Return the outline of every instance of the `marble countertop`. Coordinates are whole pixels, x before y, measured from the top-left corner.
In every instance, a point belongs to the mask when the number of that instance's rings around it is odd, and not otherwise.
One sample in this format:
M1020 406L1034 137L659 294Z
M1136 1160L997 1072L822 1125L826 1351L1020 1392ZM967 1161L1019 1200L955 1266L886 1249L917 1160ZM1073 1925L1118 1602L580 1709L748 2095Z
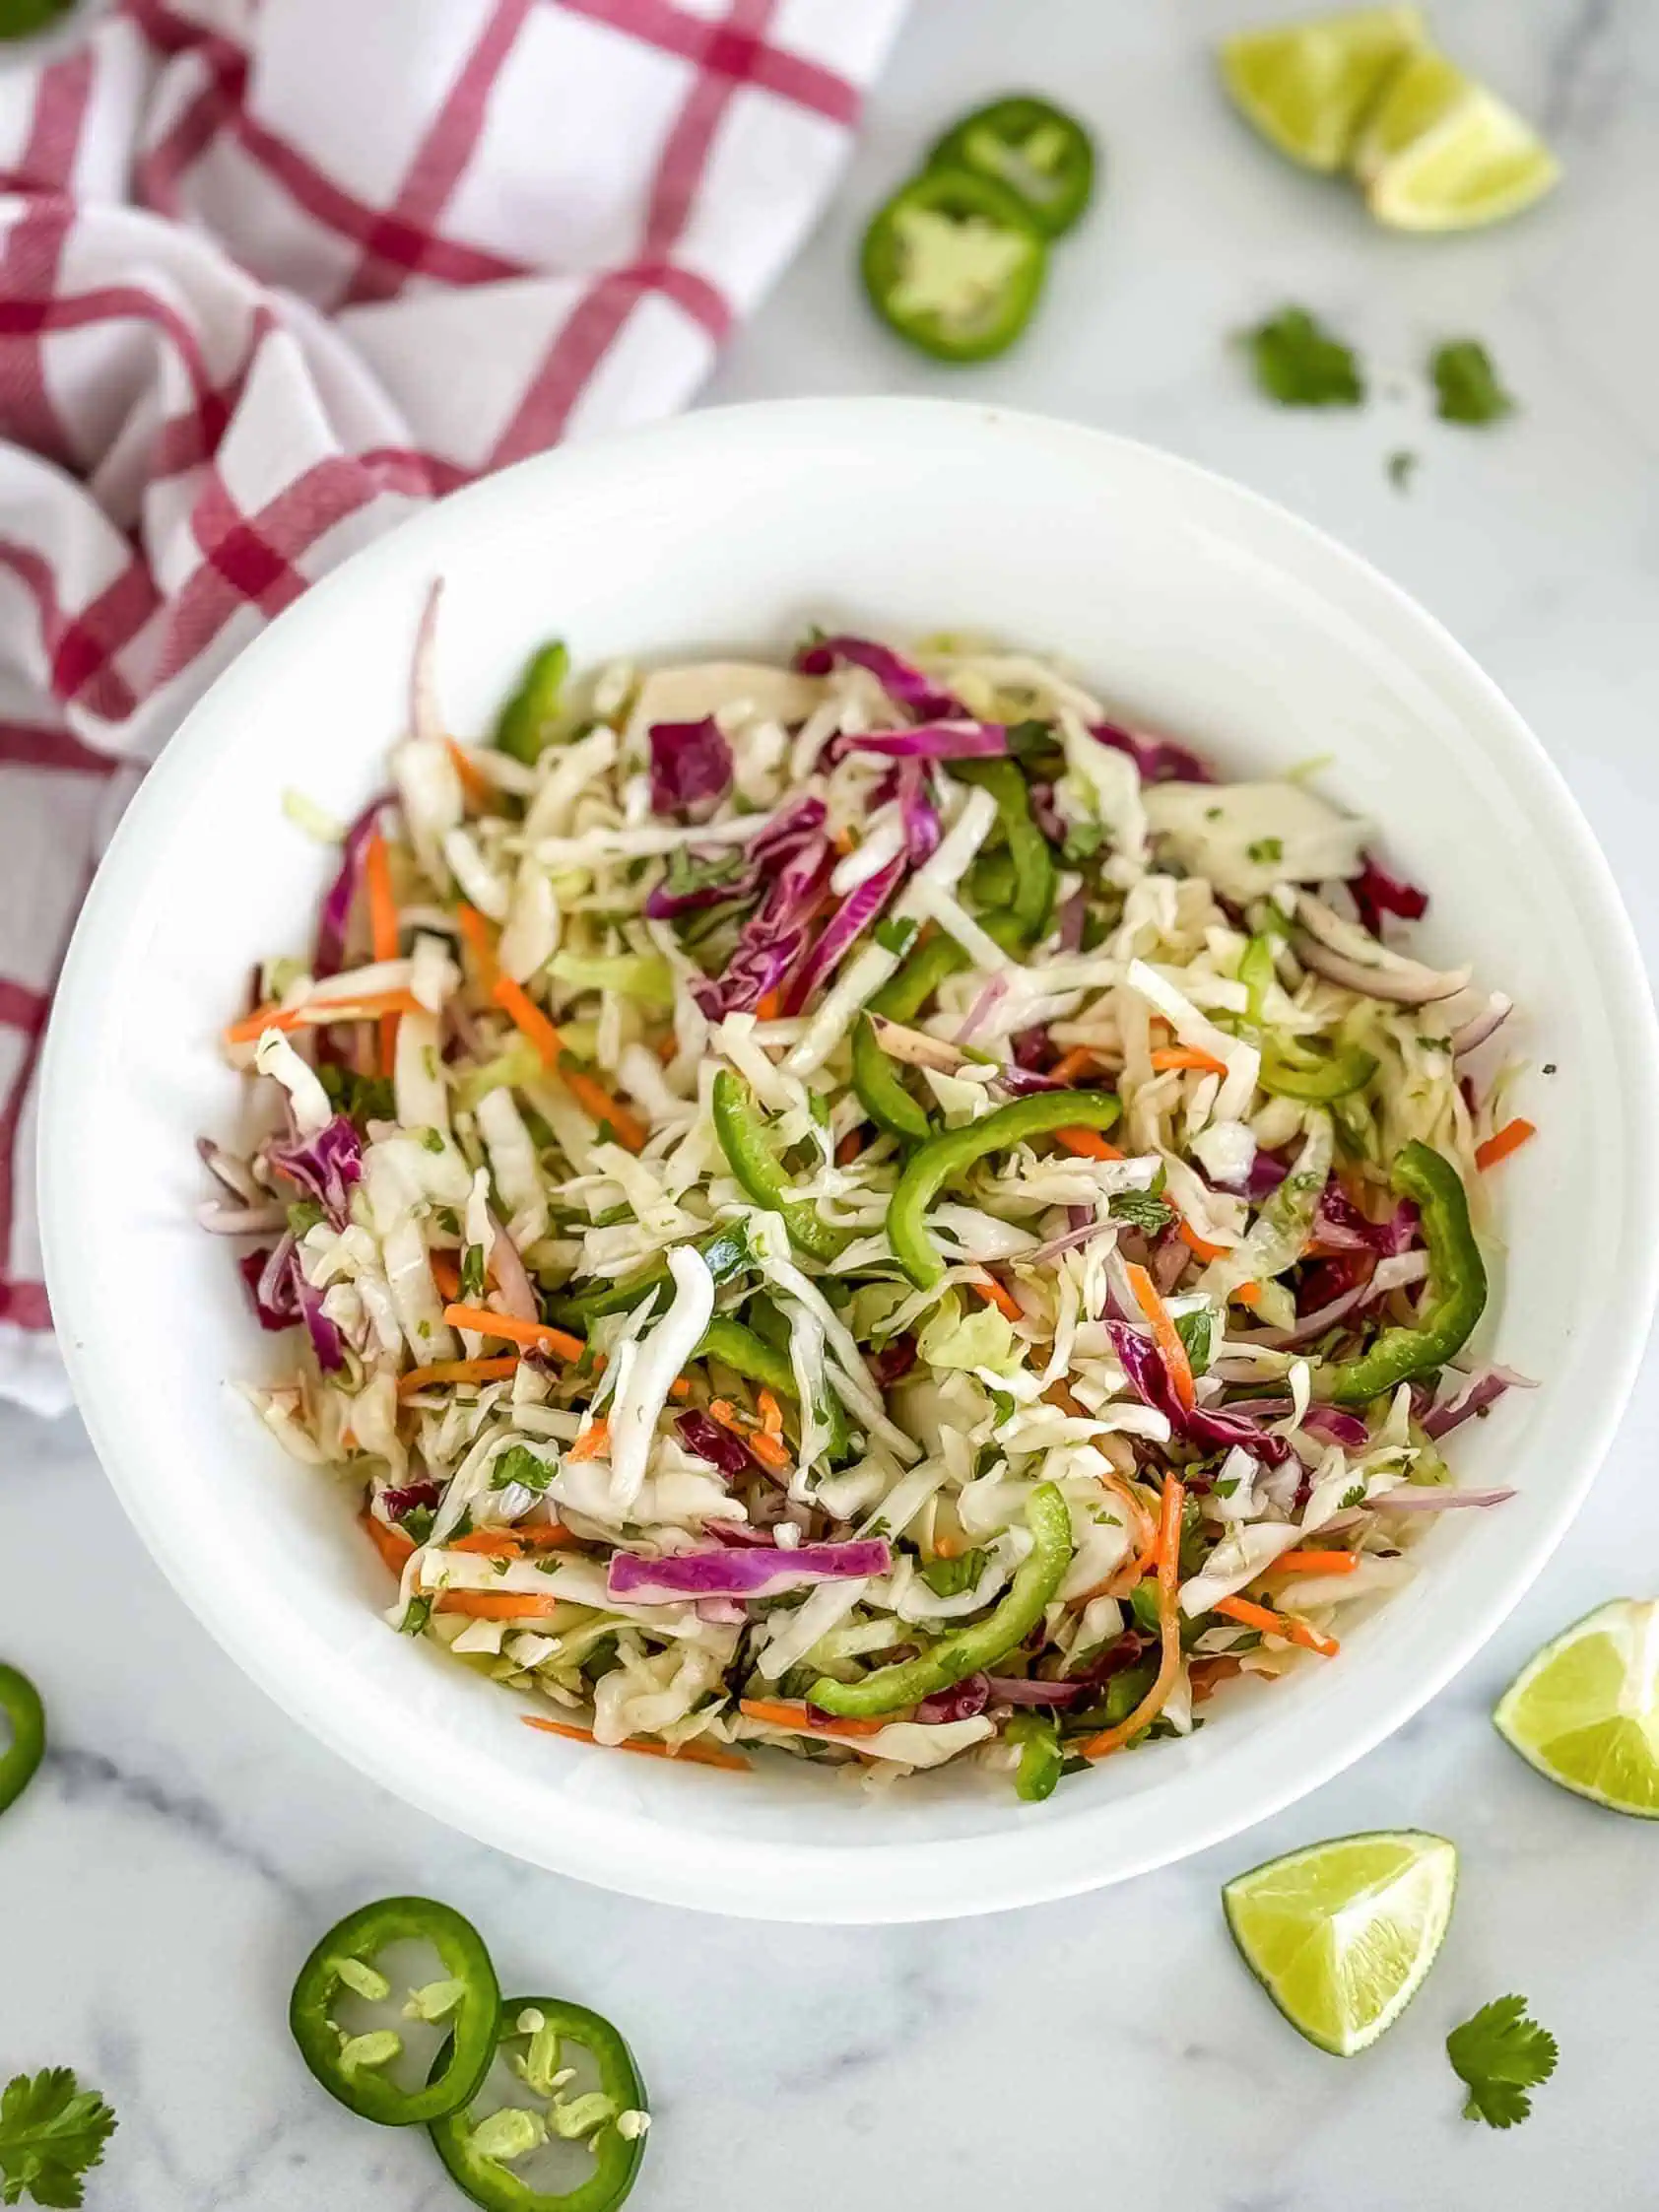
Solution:
M103 2088L122 2122L88 2201L126 2212L280 2212L314 2203L441 2208L459 2202L421 2142L354 2123L310 2085L283 2025L292 1974L316 1931L363 1898L408 1888L449 1898L488 1930L508 1978L587 1997L627 2026L653 2088L658 2126L638 2212L941 2211L1120 2199L1152 2212L1514 2212L1514 2206L1651 2206L1659 2143L1648 2036L1659 1946L1651 1833L1550 1790L1501 1746L1487 1722L1496 1693L1538 1642L1608 1595L1644 1587L1659 1535L1659 1374L1649 1372L1586 1511L1529 1598L1467 1672L1393 1741L1279 1820L1180 1867L1091 1898L959 1926L822 1931L721 1921L634 1904L527 1870L404 1810L299 1733L237 1673L164 1584L112 1501L78 1426L0 1412L0 1545L8 1591L0 1645L38 1678L54 1713L51 1763L6 1825L0 1902L0 2074L61 2061ZM1659 225L1659 15L1640 0L1438 0L1443 40L1552 129L1568 180L1548 208L1490 237L1417 242L1373 231L1356 202L1274 162L1220 111L1206 60L1215 34L1272 9L1262 0L916 0L849 182L817 238L729 355L711 397L892 389L963 391L1097 423L1166 445L1286 501L1368 556L1439 615L1509 692L1563 770L1606 845L1645 944L1659 957L1654 729L1659 720L1655 232ZM1098 216L1060 252L1040 327L1007 363L956 377L902 352L863 314L849 268L860 221L945 117L1017 80L1066 96L1097 128L1108 166ZM1344 2066L1299 2044L1248 1981L1223 1932L1217 1891L1231 1872L1305 1841L1383 1824L1439 1829L1462 1846L1463 1885L1447 1948L1415 2011L1369 2055ZM1465 2124L1440 2042L1477 2003L1518 1988L1560 2040L1561 2068L1521 2135ZM1289 301L1308 304L1354 338L1377 372L1373 406L1327 419L1266 407L1251 391L1226 334ZM1434 340L1469 333L1487 341L1524 411L1501 430L1466 433L1430 421L1414 370ZM1409 495L1390 487L1384 457L1404 445L1422 455Z

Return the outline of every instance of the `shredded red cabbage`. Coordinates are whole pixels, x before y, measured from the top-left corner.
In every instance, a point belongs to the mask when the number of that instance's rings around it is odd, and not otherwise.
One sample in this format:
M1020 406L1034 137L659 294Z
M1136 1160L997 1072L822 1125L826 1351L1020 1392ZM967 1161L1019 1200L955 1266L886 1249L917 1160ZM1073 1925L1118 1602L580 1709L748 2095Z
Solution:
M1315 1241L1346 1251L1369 1250L1380 1256L1394 1256L1409 1250L1416 1244L1419 1216L1415 1202L1402 1200L1386 1223L1374 1223L1363 1215L1332 1176L1322 1194L1312 1223Z
M1207 784L1216 780L1209 767L1198 755L1174 741L1144 736L1105 722L1091 726L1091 733L1099 743L1132 757L1143 781L1155 783L1168 779Z
M867 1364L880 1388L885 1391L910 1372L916 1364L917 1350L915 1339L908 1334L898 1336L870 1356Z
M854 663L870 671L895 701L924 721L962 717L965 710L952 695L938 688L923 672L885 645L848 635L838 635L817 640L797 651L794 666L802 673L814 676L830 675L836 662Z
M353 905L361 880L365 855L383 809L391 803L391 793L379 793L363 810L346 831L340 867L320 908L312 974L319 979L343 971L345 942Z
M769 880L762 905L746 924L721 975L692 982L691 989L704 1015L713 1022L733 1012L752 1011L768 992L781 986L807 948L809 927L828 886L836 858L834 847L820 830L796 832L787 841L779 837L758 838L757 847L767 846L762 860Z
M1368 853L1364 853L1361 874L1348 884L1364 925L1374 936L1381 937L1381 925L1384 914L1410 920L1420 919L1426 912L1428 905L1427 895L1408 882L1389 873Z
M1237 1444L1271 1465L1280 1465L1289 1457L1291 1448L1286 1440L1260 1429L1240 1411L1229 1409L1184 1408L1176 1396L1161 1358L1155 1346L1125 1322L1108 1319L1106 1324L1119 1360L1142 1402L1165 1414L1175 1435L1210 1450L1225 1451Z
M285 1234L276 1246L246 1253L237 1264L249 1289L261 1328L275 1333L302 1323L306 1326L320 1367L326 1372L337 1372L345 1363L345 1344L338 1326L322 1310L323 1294L305 1280L299 1257L298 1241L292 1231Z
M1304 1432L1349 1450L1361 1450L1368 1445L1369 1436L1365 1423L1359 1416L1340 1408L1320 1403L1310 1405L1300 1424Z
M911 1715L912 1720L926 1724L958 1721L975 1717L982 1713L991 1696L990 1679L982 1673L975 1673L917 1704Z
M391 1519L400 1520L412 1511L422 1508L435 1510L441 1499L441 1487L433 1481L421 1481L403 1487L387 1489L380 1494L379 1502Z
M707 1413L691 1408L677 1416L676 1425L679 1436L688 1449L733 1480L750 1472L752 1456L740 1438L716 1422Z
M608 1590L613 1599L651 1602L660 1596L666 1599L729 1596L756 1599L832 1579L861 1578L889 1572L893 1560L887 1540L873 1538L837 1543L802 1544L788 1550L775 1546L752 1549L724 1548L650 1561L630 1552L614 1554L609 1566Z
M728 848L691 859L695 880L685 889L673 890L666 883L657 885L647 897L645 912L650 919L671 919L715 905L752 901L780 859L785 858L803 841L821 834L828 812L823 800L811 796L783 809L744 851L739 865L733 866L734 856Z
M363 1173L361 1140L353 1122L345 1114L336 1114L317 1134L302 1140L267 1147L268 1163L306 1192L320 1206L336 1230L345 1229L350 1219L350 1188L359 1182Z
M1002 725L971 721L931 721L908 729L843 737L833 741L830 750L837 758L849 752L864 752L897 760L946 760L1006 755L1008 734Z
M1066 824L1055 806L1052 783L1036 780L1029 785L1029 800L1033 818L1046 838L1055 845L1064 846L1068 833Z
M866 929L878 919L906 873L909 860L902 853L856 887L836 909L792 978L784 997L783 1010L789 1017L799 1013Z
M1001 1677L993 1675L987 1678L991 1701L998 1704L1028 1707L1067 1707L1084 1696L1089 1686L1084 1679L1053 1681L1024 1677Z
M881 801L896 794L907 858L914 867L927 860L938 846L942 834L940 819L928 787L926 768L918 763L906 763L899 766L880 789Z
M658 815L689 813L718 801L730 789L733 778L732 750L713 715L694 723L655 723L649 727L651 808Z

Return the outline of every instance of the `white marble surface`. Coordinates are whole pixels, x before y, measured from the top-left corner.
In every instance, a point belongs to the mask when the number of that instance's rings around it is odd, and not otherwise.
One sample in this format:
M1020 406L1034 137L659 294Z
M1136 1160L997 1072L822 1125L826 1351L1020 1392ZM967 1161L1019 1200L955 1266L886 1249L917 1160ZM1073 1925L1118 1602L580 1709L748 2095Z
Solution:
M39 1679L54 1714L52 1761L0 1839L0 2072L64 2061L103 2087L123 2120L89 2202L129 2212L276 2212L322 2203L425 2209L457 2202L420 2141L356 2124L313 2089L287 2042L283 2011L295 1967L318 1929L363 1898L408 1887L452 1899L488 1931L509 1980L566 1989L616 2016L636 2043L660 2115L638 2212L927 2211L1119 2201L1157 2212L1370 2212L1652 2206L1659 2150L1650 2037L1659 1935L1653 1834L1557 1794L1519 1766L1486 1722L1494 1694L1539 1640L1610 1593L1651 1587L1658 1523L1659 1376L1648 1378L1583 1518L1525 1604L1463 1678L1384 1749L1270 1826L1182 1867L1100 1896L969 1925L827 1932L721 1922L631 1904L523 1869L407 1812L305 1739L233 1670L166 1587L116 1509L77 1427L0 1414L1 1647ZM1285 500L1374 559L1447 622L1529 714L1602 835L1646 943L1659 954L1653 732L1658 714L1654 233L1659 225L1659 15L1646 0L1439 0L1444 39L1550 125L1568 163L1565 189L1532 220L1481 239L1416 242L1377 234L1350 200L1276 164L1221 112L1206 68L1212 35L1259 11L1250 0L918 0L851 180L823 232L722 369L716 396L892 388L967 391L1088 420L1166 444ZM1097 127L1109 164L1099 215L1060 255L1042 325L1011 362L959 378L907 357L865 318L849 271L858 222L943 117L1019 80L1068 96ZM1344 2066L1298 2044L1243 1976L1221 1929L1217 1888L1230 1872L1298 1843L1377 1824L1438 1828L1464 1850L1463 1888L1447 1949L1415 2012L1370 2055ZM1289 300L1314 306L1360 341L1384 387L1365 414L1325 420L1263 406L1242 377L1226 332ZM1559 2035L1562 2064L1523 2133L1500 2137L1463 2122L1440 2040L1478 2002L1515 1988ZM1487 435L1433 425L1408 373L1436 337L1485 337L1526 411ZM1406 443L1424 456L1409 498L1388 486L1383 456Z

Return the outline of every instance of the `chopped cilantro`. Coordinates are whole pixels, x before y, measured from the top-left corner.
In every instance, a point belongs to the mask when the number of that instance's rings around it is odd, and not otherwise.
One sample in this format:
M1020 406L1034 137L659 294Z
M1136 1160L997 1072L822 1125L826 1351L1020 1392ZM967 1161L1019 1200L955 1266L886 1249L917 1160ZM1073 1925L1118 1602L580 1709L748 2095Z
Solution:
M476 1304L483 1298L485 1283L485 1256L482 1244L470 1243L464 1247L459 1274L461 1302Z
M545 1493L554 1468L526 1445L514 1444L497 1458L491 1470L491 1486L493 1490L502 1490L511 1485L518 1485L539 1495Z
M1441 420L1464 425L1482 426L1501 419L1514 411L1515 402L1503 387L1489 354L1477 340L1467 339L1443 343L1430 357L1429 368L1436 391L1436 412Z
M972 1590L976 1585L984 1570L987 1554L979 1548L972 1548L954 1558L935 1558L920 1569L921 1578L934 1593L941 1597L951 1597Z
M297 1237L303 1237L310 1229L323 1223L326 1217L320 1204L308 1199L291 1202L288 1208L288 1222L291 1232Z
M1213 1352L1215 1315L1209 1308L1198 1308L1174 1317L1174 1326L1187 1352L1190 1366L1195 1375L1208 1372Z
M106 2140L117 2124L114 2112L96 2091L79 2091L74 2071L59 2066L12 2078L0 2095L0 2201L15 2206L27 2191L39 2206L76 2207L83 2203L82 2176L100 2163Z
M1268 865L1277 864L1283 857L1283 840L1275 836L1253 840L1246 848L1248 859L1253 863Z
M1385 466L1389 483L1397 490L1404 493L1409 490L1412 478L1420 462L1420 456L1412 450L1402 448L1389 453Z
M885 950L896 955L902 955L908 948L917 933L917 924L912 921L888 916L877 923L873 932L876 943Z
M1557 2067L1558 2047L1554 2038L1526 2015L1526 1999L1512 1994L1488 2004L1446 2037L1446 2047L1451 2066L1470 2091L1463 2109L1465 2118L1482 2119L1495 2128L1507 2128L1530 2116L1530 2090L1549 2080Z
M1288 307L1245 334L1258 385L1267 396L1283 406L1357 406L1364 399L1364 381L1353 350L1322 328L1304 308Z
M1114 1193L1109 1202L1108 1211L1111 1219L1125 1222L1152 1236L1159 1235L1168 1226L1174 1211L1156 1191L1129 1189Z
M433 1600L429 1596L421 1595L411 1598L398 1625L398 1633L417 1637L426 1630L431 1616Z

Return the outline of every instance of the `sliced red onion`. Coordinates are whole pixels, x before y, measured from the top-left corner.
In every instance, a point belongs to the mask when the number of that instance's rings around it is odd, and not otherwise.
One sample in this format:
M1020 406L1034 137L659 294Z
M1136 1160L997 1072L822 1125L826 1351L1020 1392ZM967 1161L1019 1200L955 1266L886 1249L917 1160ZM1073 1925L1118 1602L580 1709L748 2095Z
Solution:
M1513 1387L1531 1388L1536 1386L1533 1380L1506 1369L1493 1367L1471 1381L1459 1396L1432 1407L1423 1418L1421 1424L1427 1436L1438 1440L1469 1420L1483 1413Z
M870 1538L838 1543L805 1543L788 1550L774 1546L763 1551L728 1548L651 1560L624 1551L611 1557L607 1591L613 1599L647 1603L708 1597L761 1598L833 1579L862 1578L887 1573L892 1565L891 1547L885 1539Z
M1450 1487L1413 1486L1392 1491L1383 1496L1368 1501L1369 1510L1431 1512L1462 1508L1486 1508L1500 1505L1517 1495L1512 1488L1479 1490Z
M1255 1201L1270 1195L1283 1182L1290 1171L1286 1164L1271 1153L1258 1149L1242 1188L1245 1198Z
M298 1243L292 1232L287 1232L274 1247L257 1249L241 1256L236 1264L247 1284L261 1328L274 1333L297 1325L302 1317L295 1285L294 1261Z
M938 1073L953 1074L968 1063L969 1056L955 1043L909 1027L881 1014L871 1014L869 1018L876 1041L886 1054L908 1065L931 1069Z
M938 686L919 669L883 644L848 635L835 635L807 645L797 652L794 665L802 674L828 676L837 661L861 665L877 678L892 699L924 721L962 717L965 711L959 701Z
M435 668L436 627L443 586L441 577L433 581L422 612L417 631L411 666L410 732L417 739L441 743L446 734L437 694Z
M197 1137L197 1148L199 1156L209 1171L223 1186L241 1202L250 1205L260 1202L267 1194L254 1175L248 1164L206 1137Z
M322 1129L304 1140L268 1145L265 1156L269 1165L299 1186L321 1207L336 1230L344 1229L350 1220L350 1192L363 1176L362 1144L357 1129L348 1116L336 1113Z
M1331 1405L1316 1403L1309 1407L1300 1425L1305 1433L1318 1437L1347 1450L1361 1450L1369 1444L1369 1433L1363 1420L1356 1415Z
M492 1214L491 1225L494 1234L489 1262L489 1268L503 1308L509 1316L531 1321L541 1320L540 1302L512 1238Z
M682 1441L691 1452L709 1463L731 1480L748 1475L754 1462L742 1440L701 1410L690 1408L677 1416L675 1425Z
M1388 872L1367 852L1362 855L1362 872L1348 885L1364 926L1380 940L1382 918L1387 913L1410 921L1421 918L1427 909L1428 900L1425 892Z
M967 720L929 721L908 729L844 736L831 741L830 752L836 759L854 751L901 761L944 760L1003 756L1007 751L1007 731L1003 725Z
M1421 1005L1454 996L1468 985L1468 971L1445 972L1432 971L1417 963L1402 962L1388 969L1369 967L1334 951L1302 929L1292 931L1292 946L1303 965L1358 994L1398 1004Z
M1089 1208L1068 1208L1068 1214L1080 1212L1091 1215L1088 1221L1048 1240L1021 1256L1023 1263L1042 1262L1059 1256L1068 1250L1080 1247L1102 1236L1114 1234L1119 1225L1109 1220L1095 1220Z
M1212 771L1200 757L1176 742L1134 733L1117 725L1104 722L1092 726L1090 733L1096 741L1133 759L1144 783L1176 780L1208 784L1215 780Z
M1507 1019L1513 1008L1513 1002L1499 991L1492 995L1486 1008L1452 1034L1449 1042L1454 1059L1472 1052L1489 1039Z
M211 1234L233 1236L266 1234L283 1229L287 1223L287 1207L272 1198L263 1204L229 1207L219 1200L206 1200L197 1209L198 1225Z
M1048 1091L1066 1088L1050 1076L1033 1072L1017 1065L1004 1067L994 1080L995 1086L1011 1097L1027 1096L1039 1091Z
M361 882L365 855L383 810L392 803L390 793L380 793L370 800L344 833L341 865L320 908L312 971L314 978L319 979L341 972L351 911Z
M1055 917L1060 949L1068 954L1075 954L1081 949L1088 909L1087 895L1081 887L1063 903Z
M912 1719L923 1724L944 1723L976 1717L983 1711L990 1698L990 1681L983 1673L975 1673L917 1704L911 1715Z
M800 1012L860 937L878 919L904 877L910 862L902 853L857 886L840 904L791 980L783 1002L783 1013L792 1016Z
M1037 781L1030 784L1029 793L1033 819L1046 838L1055 845L1063 846L1067 837L1067 824L1055 805L1053 785L1045 781Z
M1161 1235L1153 1252L1152 1271L1156 1287L1161 1295L1167 1295L1173 1291L1189 1261L1190 1250L1173 1223Z
M1053 1681L1021 1677L1003 1677L992 1675L988 1679L990 1701L996 1704L1023 1707L1068 1707L1082 1698L1092 1687L1084 1680Z
M1007 974L997 972L989 977L979 990L955 1034L955 1041L959 1044L965 1044L982 1025L1007 992L1009 985Z
M712 806L730 790L733 779L733 752L715 717L710 715L697 722L658 723L649 726L651 809L657 815L690 814Z

